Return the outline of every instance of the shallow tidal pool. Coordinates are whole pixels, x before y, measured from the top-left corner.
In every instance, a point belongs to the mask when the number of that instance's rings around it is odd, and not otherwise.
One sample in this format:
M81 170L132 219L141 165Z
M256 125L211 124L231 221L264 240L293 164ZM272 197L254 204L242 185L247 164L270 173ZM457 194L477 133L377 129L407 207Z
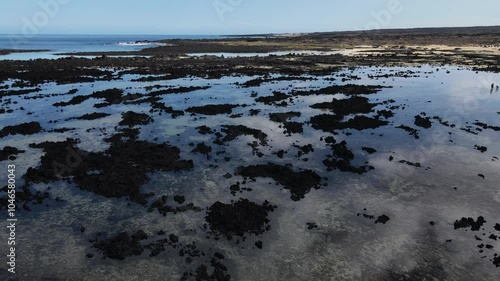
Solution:
M366 67L342 70L329 76L230 76L216 80L195 78L141 82L138 75L124 75L113 81L59 85L54 83L41 84L38 91L16 94L15 81L4 81L0 101L6 112L0 115L2 127L0 142L3 154L13 154L4 147L17 148L16 156L0 162L2 166L16 164L18 200L16 239L18 280L496 280L500 273L500 146L497 141L500 134L500 74L473 71L467 68L422 66L399 68ZM6 272L7 265L2 263L1 280L14 280ZM40 129L16 127L31 122L39 123ZM7 183L7 171L0 174L0 182ZM7 241L8 232L2 232L1 241Z

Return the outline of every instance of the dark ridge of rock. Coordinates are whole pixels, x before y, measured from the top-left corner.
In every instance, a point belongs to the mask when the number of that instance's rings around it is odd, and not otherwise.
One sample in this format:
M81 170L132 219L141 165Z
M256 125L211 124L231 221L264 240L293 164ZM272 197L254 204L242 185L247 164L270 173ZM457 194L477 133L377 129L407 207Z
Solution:
M9 156L13 155L16 156L19 154L26 152L24 150L20 150L14 147L7 146L0 150L0 161L2 161L9 160Z
M243 117L243 113L238 113L240 114L234 114L229 116L229 118L230 118L234 119Z
M357 215L358 217L362 215L363 217L370 220L374 220L375 218L375 216L374 215L370 215L365 213L357 213Z
M477 121L474 123L473 124L486 130L486 129L490 129L496 131L500 131L500 127L498 126L492 126L485 123L484 123Z
M215 234L220 234L231 240L233 236L238 236L243 237L247 234L259 235L270 229L268 213L274 211L276 207L271 205L267 200L261 205L259 205L246 199L240 199L239 201L229 204L217 202L208 208L206 220L210 227L211 231Z
M105 257L117 260L123 260L130 256L138 256L142 254L145 248L139 242L148 238L143 236L140 230L138 232L131 236L127 232L123 232L109 239L101 240L96 239L96 242L94 243L94 247L101 251Z
M197 106L188 108L185 110L186 112L199 114L206 115L231 114L233 109L237 107L240 107L240 105L224 104L220 104L222 105L213 105Z
M493 263L497 268L500 267L500 255L496 255L498 256L495 256L492 260Z
M254 137L256 139L260 141L261 145L267 145L267 135L263 132L259 130L246 127L247 126L239 125L223 125L221 129L222 132L226 134L226 136L220 141L225 142L227 142L235 140L238 137L242 135L250 135Z
M228 268L218 260L221 260L214 255L210 260L210 266L212 269L210 274L209 268L206 264L202 264L197 267L195 273L189 272L184 272L183 276L181 277L180 281L186 281L190 280L201 281L231 281L231 275L227 273Z
M268 105L283 106L287 106L288 104L285 100L290 99L288 98L292 97L282 92L274 91L272 96L269 96L259 97L255 100L258 102L264 103ZM280 102L281 100L281 103L277 103Z
M255 246L259 249L262 249L263 247L263 242L259 240L260 241L255 242Z
M287 121L290 119L294 117L298 117L302 116L300 112L287 112L285 113L272 113L269 115L271 121L276 122L283 123L283 125L285 129L284 133L290 135L294 133L302 134L303 132L303 125L305 124L298 122L293 122Z
M461 128L459 128L463 131L476 135L477 135L483 130L480 128L475 128L472 126L466 126Z
M485 153L487 151L487 147L475 145L475 146L474 148L479 151L483 153Z
M307 193L309 193L312 188L318 189L320 186L321 178L318 174L311 170L308 170L297 172L288 167L274 164L268 164L266 165L256 165L238 168L236 174L244 177L255 178L259 177L272 178L286 189L290 191L292 200L297 201L304 198Z
M498 223L496 223L494 227L495 230L500 231L500 224Z
M148 235L142 230L140 230L135 233L131 235L131 238L134 240L139 241L148 239Z
M179 241L179 237L173 234L170 234L169 236L169 240L173 243L178 243Z
M269 114L270 118L270 120L274 122L285 123L290 119L296 117L300 117L302 113L298 112L287 112L285 113L271 113Z
M374 94L380 91L386 87L381 86L361 85L348 84L346 85L335 85L326 87L318 90L302 91L295 91L291 94L296 95L304 96L313 95L329 95L342 94L347 95Z
M92 98L99 99L103 99L107 102L99 104L96 104L95 107L99 108L108 106L112 104L118 104L122 102L122 98L123 90L114 88L115 89L110 89L102 91L97 91L90 95L81 95L73 97L70 101L66 102L58 102L52 105L56 107L63 107L71 105L75 105L80 104L87 100Z
M280 150L274 154L278 155L277 156L277 157L282 159L283 158L285 153L287 153L287 152L283 150Z
M250 109L249 111L249 115L252 116L256 116L262 111L259 109Z
M174 197L174 201L177 203L182 205L185 201L185 197L180 195L175 195Z
M168 80L183 78L183 77L184 76L167 74L168 75L157 75L153 76L151 75L130 80L133 82L150 82ZM148 91L150 91L156 88L168 87L170 86L153 85L155 86L149 86L143 87ZM149 72L143 71L140 73L135 73L137 74L144 75L149 74Z
M300 146L294 145L299 151L297 156L300 157L304 155L308 154L312 152L314 152L314 148L313 148L312 144L307 144L309 145Z
M376 224L379 223L385 224L391 219L388 216L384 215L380 216L379 216L375 222Z
M210 88L210 86L190 86L188 87L180 87L163 90L151 92L150 91L149 95L155 97L163 95L174 94L178 94L191 92L199 90L205 90Z
M198 143L196 148L191 151L194 153L199 153L207 156L207 159L210 159L210 154L212 151L212 147L210 146L208 146L204 143Z
M144 249L146 249L151 250L150 257L154 257L167 250L166 246L169 246L175 248L177 242L174 242L168 239L164 238L164 239L157 240L145 245L144 244ZM158 235L165 235L164 231L160 231Z
M342 143L334 144L332 145L333 155L334 157L339 158L346 159L350 161L354 159L354 155L352 151L348 149L346 140L341 142Z
M288 135L295 134L302 134L303 132L303 128L304 124L299 122L285 122L283 126L284 126L285 130L284 133Z
M324 138L325 143L329 144L333 144L337 143L336 139L332 136L329 136Z
M33 192L30 188L25 185L16 187L16 209L23 209L27 211L31 211L27 203L31 203L34 205L41 205L44 201L46 199L50 197L50 194L47 192L43 192L39 191ZM9 199L8 195L0 197L0 210L7 210L9 203L8 199ZM6 193L8 192L7 185L1 190ZM55 199L58 201L58 198Z
M146 114L140 113L136 113L131 111L127 111L129 112L122 113L122 121L120 121L119 125L122 126L126 126L133 127L139 125L146 125L151 123L154 122L153 118L152 118Z
M4 97L11 96L28 95L26 94L34 93L42 91L42 89L38 87L37 88L31 89L14 90L0 91L0 96Z
M87 152L81 150L76 147L77 141L73 139L67 139L66 141L58 142L48 142L37 144L30 144L30 148L38 148L44 150L45 154L41 159L41 165L37 168L29 168L27 172L23 177L27 184L34 183L41 183L39 182L47 183L58 180L71 174L72 170L67 164L72 164L72 166L76 166L81 163L82 157L87 156ZM71 157L70 162L66 161L68 156Z
M479 174L477 175L483 179L485 179L485 175L481 174Z
M335 130L342 129L341 126L343 118L342 116L337 115L325 114L321 114L323 115L318 115L311 117L310 122L313 128L317 130L322 130L326 132L334 132Z
M93 106L95 107L100 108L115 104L119 104L123 102L122 96L123 92L123 90L115 88L106 90L94 92L90 97L97 99L104 99L106 103L97 104Z
M58 102L53 104L53 106L58 107L64 107L66 106L80 104L85 101L91 98L90 96L79 95L72 98L70 101L66 102Z
M56 129L47 130L47 132L52 133L64 133L69 131L73 131L77 129L75 128L54 128Z
M165 103L160 102L156 101L152 101L151 104L151 106L150 113L159 112L160 112L160 116L162 111L168 114L171 114L172 118L174 119L185 114L184 111L178 110L174 110L173 107L169 106L166 106Z
M420 163L416 162L418 163L414 163L409 161L404 160L400 160L399 163L406 164L410 166L413 166L418 168L422 167Z
M314 222L308 222L306 223L308 230L312 230L318 228L318 225Z
M109 70L100 69L97 67L86 67L86 63L81 64L72 60L55 60L52 62L47 62L47 60L32 60L31 62L23 61L21 65L18 64L13 61L11 62L18 65L8 67L14 69L9 74L7 70L2 72L2 77L6 78L7 77L22 80L27 85L33 86L45 83L54 82L60 85L63 84L68 84L90 82L94 82L98 80L105 81L110 81L113 76L113 71Z
M113 143L107 152L110 156L110 163L119 167L109 169L100 165L95 165L100 167L95 167L103 171L100 175L94 175L81 178L75 177L76 183L88 183L87 187L89 187L95 192L96 188L103 189L107 183L109 185L114 185L114 191L111 191L109 195L121 195L126 196L127 192L118 191L123 190L131 189L132 194L139 192L139 188L147 179L147 173L155 171L179 171L193 169L193 162L190 160L181 160L179 148L164 144L156 144L145 141L136 141L134 142L121 142ZM118 168L120 168L122 174L130 173L132 176L126 176L122 179L117 178ZM94 179L100 186L96 186L91 183ZM128 177L131 181L127 182Z
M454 223L454 228L455 230L463 228L470 228L472 232L473 231L479 231L482 226L486 223L484 217L480 216L475 222L473 218L466 218L464 217L460 220L456 220Z
M247 81L243 83L237 83L237 86L238 85L245 88L262 86L262 84L277 81L300 81L317 80L316 78L312 78L296 76L292 76L286 77L288 76L281 76L283 77L269 78L258 78Z
M95 112L95 113L86 114L78 117L70 118L71 121L71 119L78 120L94 120L110 116L112 114L102 113Z
M406 125L402 125L395 128L406 130L404 131L406 131L412 136L416 139L419 139L420 138L418 134L418 130L415 129L407 126Z
M238 192L241 190L240 185L238 184L233 184L235 185L231 185L230 188L231 193L233 196Z
M363 174L369 171L375 169L371 166L367 166L355 167L351 165L352 160L354 159L354 155L352 151L347 147L347 144L344 140L340 143L336 143L332 144L332 155L328 156L329 157L322 162L327 168L328 171L337 170L344 172L349 172L359 174Z
M199 212L203 210L201 208L196 206L192 203L176 207L171 206L167 204L167 198L166 196L162 196L162 197L153 202L148 208L148 212L152 212L156 209L159 213L165 216L169 213L175 214L182 213L190 211ZM182 201L181 198L177 198L178 201ZM180 205L181 203L176 202ZM174 200L175 202L175 197Z
M320 109L328 109L332 111L338 115L345 116L351 114L370 113L377 104L370 103L368 98L360 96L354 96L347 99L334 99L330 102L319 103L311 106L311 108Z
M196 127L196 129L200 134L204 135L208 134L212 134L215 132L212 129L204 125L202 126Z
M373 148L369 147L362 147L362 150L367 152L369 154L373 154L377 152L377 150Z
M381 116L387 119L389 119L395 116L394 112L393 112L389 110L378 110L377 112L378 116Z
M317 115L312 117L310 121L313 128L318 130L322 130L326 132L333 132L337 130L350 129L354 129L360 131L367 129L373 129L390 124L388 122L377 119L364 116L356 116L343 123L343 116L326 114L321 115Z
M435 117L432 117L432 119L437 120L441 125L452 128L454 128L457 126L454 124L450 124L450 122L449 121L445 121L442 117L437 116L433 116Z
M110 148L102 153L90 153L76 148L76 141L70 139L63 142L48 142L29 146L35 148L42 148L46 153L41 159L41 165L36 168L29 168L24 177L26 184L42 182L46 183L63 179L67 179L76 183L79 188L106 197L127 197L132 201L146 206L149 195L140 193L140 187L148 181L148 173L156 171L179 171L193 169L193 161L180 160L180 151L177 147L173 147L166 144L157 144L144 141L137 141L133 138L122 142L123 136L118 134L108 140L111 144Z
M419 115L418 114L415 118L414 124L419 127L421 127L427 129L431 128L432 126L432 122L430 121L430 117L423 117Z
M29 123L25 123L17 125L10 126L6 126L1 130L0 131L0 138L2 138L8 135L30 135L38 133L42 131L42 128L39 122L29 122Z

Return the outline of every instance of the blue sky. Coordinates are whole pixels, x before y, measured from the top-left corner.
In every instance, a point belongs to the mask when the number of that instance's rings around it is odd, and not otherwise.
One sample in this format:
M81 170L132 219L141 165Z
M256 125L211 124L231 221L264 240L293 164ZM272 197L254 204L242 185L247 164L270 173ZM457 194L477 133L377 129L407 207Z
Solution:
M494 0L471 1L467 0L312 0L305 1L293 0L113 0L1 0L0 5L0 34L21 33L37 31L38 34L194 34L232 34L328 31L391 28L447 26L500 25L500 1Z

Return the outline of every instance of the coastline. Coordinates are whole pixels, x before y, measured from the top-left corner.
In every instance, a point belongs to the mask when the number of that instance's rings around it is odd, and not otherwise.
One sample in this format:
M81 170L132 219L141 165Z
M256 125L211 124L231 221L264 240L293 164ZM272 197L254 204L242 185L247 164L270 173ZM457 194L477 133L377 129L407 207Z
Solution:
M13 54L14 53L25 53L42 52L47 52L51 50L37 49L31 49L33 50L27 49L22 49L24 50L16 49L0 49L0 56L5 55Z
M101 280L105 275L121 279L165 280L244 280L247 276L255 280L321 280L326 277L354 280L432 279L441 280L494 280L500 266L499 176L500 147L496 141L500 128L500 27L317 33L194 40L181 39L156 41L168 45L134 51L61 53L66 56L58 59L0 60L0 115L2 119L0 161L16 163L17 190L15 206L8 208L7 186L0 193L0 208L16 210L24 227L16 234L19 242L18 265L25 279ZM6 172L0 178L7 183Z

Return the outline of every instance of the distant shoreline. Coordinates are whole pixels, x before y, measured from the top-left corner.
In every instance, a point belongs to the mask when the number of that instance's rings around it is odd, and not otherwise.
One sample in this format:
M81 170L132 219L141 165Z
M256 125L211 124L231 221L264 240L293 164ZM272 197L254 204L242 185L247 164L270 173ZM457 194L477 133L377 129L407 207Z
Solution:
M295 34L265 34L229 35L216 39L171 39L154 41L168 45L151 47L136 51L110 52L82 52L72 53L64 52L56 55L77 56L130 55L146 56L191 54L202 53L262 53L281 52L345 50L370 47L376 49L381 46L418 46L422 47L434 45L445 46L450 48L475 47L487 47L500 49L500 26L490 26L488 27L430 28L400 29L360 31L327 32Z
M35 49L32 50L28 49L0 49L0 55L6 55L14 53L26 53L43 52L47 52L51 50Z

